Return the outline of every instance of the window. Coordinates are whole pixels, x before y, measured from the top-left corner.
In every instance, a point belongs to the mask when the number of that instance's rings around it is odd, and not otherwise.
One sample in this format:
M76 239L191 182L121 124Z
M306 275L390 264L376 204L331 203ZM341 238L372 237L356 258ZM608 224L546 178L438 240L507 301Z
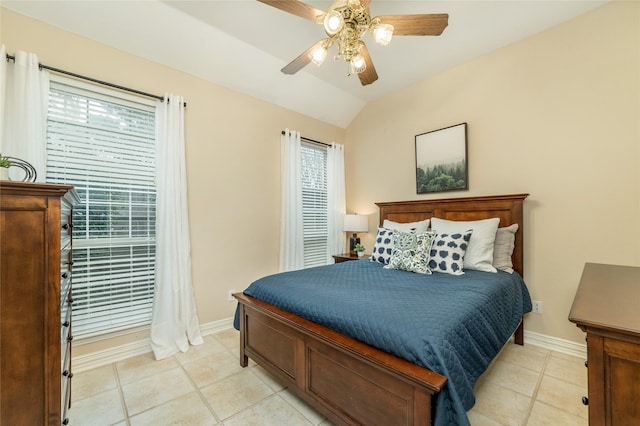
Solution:
M82 203L74 210L73 223L74 248L73 259L74 334L80 338L150 324L154 285L156 192L154 184L155 168L155 108L152 101L62 78L55 78L51 83L47 127L47 182L74 184Z
M304 261L304 267L318 266L327 264L327 240L328 236L327 215L327 151L325 147L303 142L301 148L302 203L303 219Z

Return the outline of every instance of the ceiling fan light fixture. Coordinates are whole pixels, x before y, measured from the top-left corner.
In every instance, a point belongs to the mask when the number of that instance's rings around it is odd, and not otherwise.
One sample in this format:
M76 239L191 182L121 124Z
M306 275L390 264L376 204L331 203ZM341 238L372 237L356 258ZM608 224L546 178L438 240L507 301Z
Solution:
M338 33L343 29L344 25L344 19L341 13L336 10L331 10L324 16L324 28L326 33L330 36L332 36Z
M317 46L309 53L309 57L313 63L318 66L322 65L328 54L328 50L324 43L322 43Z
M358 53L351 58L350 63L351 73L355 73L358 74L365 71L366 69L366 62L364 57L359 53Z
M342 58L348 69L348 76L357 72L361 85L366 86L378 80L378 75L368 49L362 40L365 33L370 33L375 42L384 46L389 44L394 34L398 36L439 36L448 25L449 15L444 13L432 14L383 15L372 18L370 12L370 4L372 0L332 0L326 12L307 4L302 0L258 0L258 1L322 26L328 37L317 42L280 70L285 74L294 74L311 62L321 65L328 55L328 51L335 44L337 48L335 59Z
M387 46L390 42L392 38L394 29L393 25L388 24L378 23L372 26L372 35L376 43L377 43L383 46Z

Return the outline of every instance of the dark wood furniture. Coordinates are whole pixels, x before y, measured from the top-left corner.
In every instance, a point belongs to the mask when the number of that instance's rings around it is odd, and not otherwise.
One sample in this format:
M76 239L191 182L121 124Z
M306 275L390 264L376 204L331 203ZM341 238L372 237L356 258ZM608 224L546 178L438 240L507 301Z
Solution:
M402 425L431 425L435 411L434 396L445 387L447 378L428 369L415 365L249 296L237 292L240 311L240 365L247 366L249 356L294 393L336 424L361 425L387 424ZM527 194L385 203L377 203L380 209L380 225L386 219L398 222L411 222L433 217L455 220L475 220L496 217L500 218L500 227L518 223L521 227L517 235L513 261L515 271L523 273L522 236L523 221L522 204ZM515 336L518 343L522 345L523 327L521 323Z
M70 406L71 384L71 214L72 208L79 200L71 186L0 181L0 425L53 425L68 424L67 410Z
M582 400L589 405L589 426L617 426L640 425L640 268L636 267L586 263L570 312L569 319L585 332L587 340L588 398Z
M371 256L366 254L364 256L360 257L355 253L348 252L348 253L339 254L331 256L334 258L334 263L340 263L348 261L364 259Z

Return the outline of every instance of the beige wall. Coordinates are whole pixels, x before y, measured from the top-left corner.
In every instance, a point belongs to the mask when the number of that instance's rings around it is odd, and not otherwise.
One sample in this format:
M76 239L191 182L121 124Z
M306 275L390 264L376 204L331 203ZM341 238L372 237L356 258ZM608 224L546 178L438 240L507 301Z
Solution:
M200 322L204 324L232 316L236 304L227 301L227 290L232 289L242 290L258 277L277 272L279 248L279 195L280 131L285 128L298 129L303 135L316 140L344 142L345 130L204 81L176 70L122 52L2 8L0 38L10 53L20 50L36 53L44 64L156 94L168 92L184 96L188 104L185 115L186 140L193 279ZM76 345L76 355L146 337L149 333L139 333L96 345Z
M184 96L189 104L186 113L187 159L194 285L201 324L231 317L235 305L226 301L227 289L242 289L257 277L277 271L279 219L279 134L284 127L295 128L312 139L345 142L348 210L370 214L370 229L375 229L377 210L373 202L428 198L415 193L414 135L462 122L468 122L470 191L441 194L437 197L529 192L525 210L525 277L534 298L544 303L544 314L528 316L525 329L582 343L582 335L566 320L584 261L640 265L640 5L636 2L615 2L574 20L443 73L366 106L347 131L212 84L170 68L122 52L1 8L0 40L10 53L21 50L37 53L43 63L153 93L170 92ZM93 345L75 346L77 355L147 337L144 332ZM375 236L372 230L363 240L370 250Z
M378 218L374 202L427 198L416 194L414 135L463 122L468 122L468 153L470 191L437 194L431 197L502 194L527 192L531 194L525 203L525 277L533 298L543 302L543 315L527 315L525 330L584 343L579 331L567 318L584 263L589 261L640 266L640 2L614 2L559 26L484 56L367 105L347 129L346 172L349 210L371 214L370 229L375 229ZM365 246L372 249L375 232L371 231L364 240Z

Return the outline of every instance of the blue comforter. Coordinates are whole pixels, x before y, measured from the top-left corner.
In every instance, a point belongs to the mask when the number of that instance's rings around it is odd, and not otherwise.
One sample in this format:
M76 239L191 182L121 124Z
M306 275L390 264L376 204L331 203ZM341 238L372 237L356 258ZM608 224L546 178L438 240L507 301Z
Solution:
M385 269L378 263L361 260L267 276L254 282L244 293L416 364L430 369L448 378L447 387L437 396L435 426L470 425L465 413L476 403L473 391L476 381L516 329L524 313L531 311L531 300L524 281L517 273L509 274L505 272L492 273L468 270L461 276L435 273L428 275Z

